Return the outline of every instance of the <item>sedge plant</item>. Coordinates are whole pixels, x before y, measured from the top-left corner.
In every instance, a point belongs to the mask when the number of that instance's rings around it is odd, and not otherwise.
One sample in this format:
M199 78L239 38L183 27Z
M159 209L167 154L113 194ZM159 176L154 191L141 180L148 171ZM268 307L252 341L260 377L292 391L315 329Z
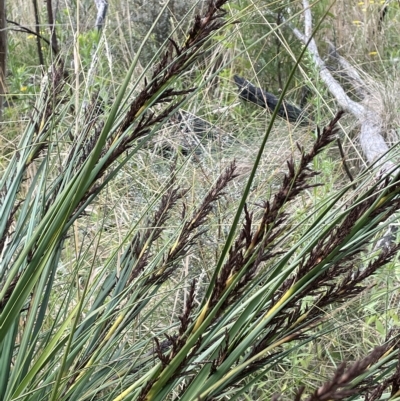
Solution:
M324 129L317 129L315 143L308 149L298 146L299 156L288 161L286 171L275 193L254 205L246 202L262 153L261 149L242 195L234 206L236 211L214 261L210 265L206 277L192 272L184 285L185 297L177 317L160 326L157 317L163 304L169 305L178 289L174 284L186 258L195 256L208 232L210 220L238 177L237 163L231 160L194 208L186 208L187 189L180 186L177 163L171 160L168 178L115 247L108 249L106 257L100 258L101 243L106 227L100 224L75 256L67 252L73 237L78 238L76 223L90 215L98 199L150 142L160 128L194 92L194 88L179 89L175 88L210 43L208 39L226 25L223 7L228 0L210 1L203 14L196 17L182 45L173 40L151 72L142 73L135 81L138 63L135 59L111 107L102 115L95 97L79 111L69 128L61 130L72 102L65 102L65 76L61 60L52 65L44 81L34 111L18 146L0 179L0 350L0 400L35 400L185 400L244 399L254 384L298 348L318 337L329 308L335 308L359 295L380 268L396 257L400 245L395 242L379 250L364 264L359 263L374 238L396 218L400 205L400 176L398 170L382 172L373 167L350 185L345 185L306 213L301 222L292 217L297 198L318 185L318 173L312 169L313 162L336 138L340 111ZM331 379L308 397L313 400L340 399L367 394L370 399L397 397L398 369L398 338L393 331L384 342L350 367L341 365ZM73 268L60 280L58 274L67 261ZM306 398L304 390L295 389L296 399ZM263 138L265 146L274 119Z

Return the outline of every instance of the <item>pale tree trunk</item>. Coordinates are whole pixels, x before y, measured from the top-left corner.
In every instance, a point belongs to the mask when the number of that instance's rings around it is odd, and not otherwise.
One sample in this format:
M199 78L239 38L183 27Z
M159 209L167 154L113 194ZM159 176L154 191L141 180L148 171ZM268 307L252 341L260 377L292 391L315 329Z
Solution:
M377 162L380 169L378 176L387 173L398 174L399 171L396 165L387 155L389 148L384 139L383 134L383 128L384 126L381 115L368 105L353 101L345 92L343 88L339 83L332 75L325 63L320 56L316 43L312 35L312 31L313 27L312 20L311 8L308 0L302 0L304 15L304 34L295 28L292 28L295 35L307 46L313 60L319 71L320 77L341 108L352 114L360 122L360 128L359 141L364 154L369 164ZM364 83L356 70L345 58L338 55L335 49L331 47L331 56L335 57L343 72L349 77L352 84L357 93L362 97L368 97L368 88ZM397 233L397 227L389 225L386 232L376 244L376 248L384 249L389 248L396 237Z
M95 3L98 11L95 26L99 31L103 28L108 7L108 2L105 0L95 0Z
M302 32L291 24L289 21L283 20L283 23L291 29L296 37L305 45L313 61L319 72L319 76L335 99L339 107L351 114L357 119L360 125L359 141L366 160L369 165L376 163L379 168L377 178L386 173L399 174L399 169L387 153L389 148L384 139L384 124L381 114L378 112L366 102L356 102L349 97L341 85L335 78L326 64L320 55L315 41L312 36L313 28L311 8L309 0L302 0L304 21L304 31ZM339 65L341 74L347 76L355 91L361 99L370 97L368 86L363 81L355 68L343 57L339 55L333 45L329 43L330 47L330 56L334 58ZM386 232L376 244L376 248L384 249L390 246L397 234L397 227L389 226ZM276 15L272 12L269 12L270 15Z
M383 134L384 125L381 115L375 110L364 103L354 101L348 96L342 86L334 77L320 55L315 41L312 35L313 28L311 8L309 0L302 0L303 5L304 25L304 33L294 27L290 22L283 19L283 23L287 25L293 32L296 37L305 45L313 61L319 72L320 77L340 107L354 116L359 121L360 127L359 141L364 155L369 164L377 163L380 167L380 173L389 172L398 172L394 163L390 160L386 154L389 148L384 139ZM337 54L336 50L331 45L330 56L336 59L341 68L341 74L347 76L355 91L361 97L368 97L368 89L354 67L343 57ZM269 12L270 16L276 14Z
M389 149L383 137L383 124L381 116L374 110L363 104L351 100L337 80L332 75L319 54L315 40L311 36L313 27L312 20L311 8L308 0L303 0L304 16L304 34L294 28L293 31L296 37L308 46L308 50L313 60L319 71L320 77L336 100L339 106L357 118L361 126L359 138L361 147L369 165L379 160L380 170L384 172L393 171L395 167L394 163L389 159L385 155ZM336 57L344 72L351 78L351 81L357 91L365 91L363 83L361 79L354 68L342 57Z
M3 113L4 100L4 96L6 92L6 86L5 82L6 78L6 68L7 46L7 38L6 21L5 0L0 0L0 119Z

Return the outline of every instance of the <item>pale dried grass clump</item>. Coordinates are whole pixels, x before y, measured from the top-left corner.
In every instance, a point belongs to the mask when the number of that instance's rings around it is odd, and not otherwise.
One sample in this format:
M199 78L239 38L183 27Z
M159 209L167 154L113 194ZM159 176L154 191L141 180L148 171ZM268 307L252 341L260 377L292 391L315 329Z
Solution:
M384 121L387 128L386 129L387 141L391 144L396 144L399 140L400 114L399 112L400 108L400 99L399 95L400 91L400 77L399 71L394 69L392 75L386 75L386 79L383 84L382 93L383 94L382 98L384 106Z
M365 84L366 96L362 99L361 103L380 116L383 126L382 134L389 146L399 142L398 129L400 125L400 117L399 113L400 107L400 99L398 95L400 91L400 82L398 78L398 71L394 70L392 75L378 76L375 78L358 68L358 70Z

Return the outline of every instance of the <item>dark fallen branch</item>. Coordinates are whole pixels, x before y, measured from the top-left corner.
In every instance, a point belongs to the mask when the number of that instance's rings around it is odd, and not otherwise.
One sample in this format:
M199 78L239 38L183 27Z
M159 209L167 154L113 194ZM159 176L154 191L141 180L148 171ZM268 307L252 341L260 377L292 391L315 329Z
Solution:
M272 94L260 88L257 88L245 79L235 75L234 80L239 89L239 97L245 100L249 101L269 110L272 112L274 111L278 102L278 98ZM278 113L279 116L293 123L299 123L302 125L307 125L311 122L305 112L297 107L284 101L280 107Z

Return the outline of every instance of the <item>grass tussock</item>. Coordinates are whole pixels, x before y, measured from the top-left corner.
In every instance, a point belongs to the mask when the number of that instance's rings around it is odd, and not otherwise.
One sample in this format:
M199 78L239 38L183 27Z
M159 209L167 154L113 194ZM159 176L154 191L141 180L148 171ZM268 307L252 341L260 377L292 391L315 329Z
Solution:
M398 397L398 335L394 327L372 341L364 355L356 355L349 367L320 343L333 341L329 334L338 329L352 347L357 341L341 322L347 311L349 322L354 318L352 308L376 283L381 270L395 261L400 245L393 237L382 246L375 246L385 230L396 221L400 205L400 173L396 170L380 176L373 165L349 184L334 182L320 168L339 135L342 112L338 111L327 125L310 136L310 129L277 122L292 134L286 165L281 167L282 156L264 150L275 119L254 110L252 122L237 113L228 130L216 129L222 119L231 117L233 101L213 114L204 107L204 116L217 115L208 121L186 111L207 92L201 87L216 78L217 72L197 85L196 68L211 51L210 60L221 62L213 51L215 37L228 29L227 0L212 1L194 18L184 39L169 38L156 61L144 69L135 57L115 96L105 100L100 90L76 86L76 95L61 57L53 64L40 85L41 90L17 148L6 161L0 180L0 400L178 400L263 399L328 400L362 396L369 400ZM295 380L296 362L305 363L301 352L316 344L318 352L307 368L323 359L339 363L326 369L310 385L302 374ZM186 140L192 135L199 141L172 147L168 135L178 128ZM102 67L98 57L93 57L86 82L93 82L91 74ZM99 34L96 51L107 46ZM390 157L398 159L397 147L391 148ZM359 321L352 332L365 329Z

